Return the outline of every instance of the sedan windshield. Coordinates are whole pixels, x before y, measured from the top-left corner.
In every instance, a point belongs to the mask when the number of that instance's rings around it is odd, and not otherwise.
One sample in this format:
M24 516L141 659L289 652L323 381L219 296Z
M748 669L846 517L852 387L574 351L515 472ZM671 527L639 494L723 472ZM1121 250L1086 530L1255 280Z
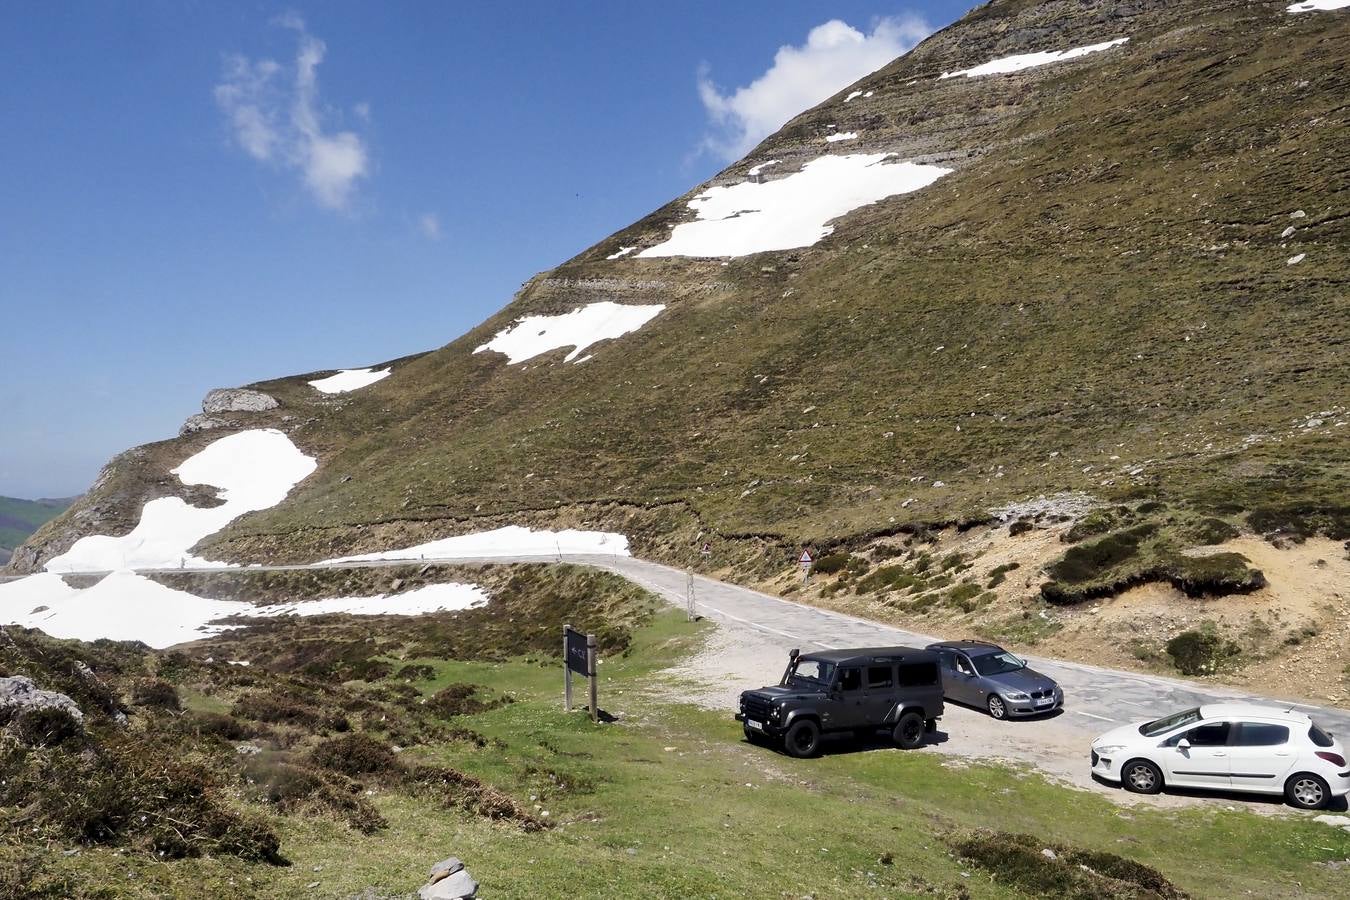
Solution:
M1176 728L1196 722L1201 720L1199 707L1170 715L1144 724L1139 727L1140 734L1147 737L1155 737Z
M832 680L835 667L833 663L818 660L802 658L798 660L791 669L787 681L793 684L817 684L828 685Z
M1018 670L1026 667L1026 663L1014 654L1004 651L974 657L972 661L979 674L983 676L990 676L1002 674Z

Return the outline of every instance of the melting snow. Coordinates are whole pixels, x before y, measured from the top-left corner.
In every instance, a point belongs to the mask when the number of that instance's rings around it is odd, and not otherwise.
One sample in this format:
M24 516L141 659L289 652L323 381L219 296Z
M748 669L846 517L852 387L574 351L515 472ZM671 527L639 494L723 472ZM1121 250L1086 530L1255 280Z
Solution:
M477 586L457 583L432 584L397 595L339 598L262 606L244 602L207 599L167 587L131 571L114 572L88 589L68 587L58 574L44 573L0 585L0 623L37 628L54 637L92 641L102 638L114 640L140 640L156 650L216 634L233 626L209 624L231 616L246 617L307 616L340 613L359 615L410 615L478 607L489 601L488 595Z
M325 378L306 382L311 386L324 393L329 394L343 393L362 388L381 380L391 374L392 369L375 370L371 368L342 370L331 376Z
M1287 265L1294 265L1303 261L1306 257L1306 253L1301 253L1289 258L1286 262Z
M619 337L639 329L663 310L665 305L624 305L605 301L586 305L566 314L551 316L541 315L524 317L508 328L500 332L490 341L476 348L474 353L490 350L505 354L512 365L528 360L540 354L563 347L574 347L564 360L571 361L596 342ZM645 251L638 256L648 255Z
M640 257L688 256L697 257L741 256L764 251L792 249L812 245L833 231L830 221L864 205L927 186L952 170L932 165L903 162L883 163L890 153L823 156L807 163L800 171L774 181L711 187L691 200L688 206L698 214L695 221L677 224L668 240L638 253Z
M831 143L839 141L856 139L858 136L858 132L847 132L843 133L837 133L829 135L825 138L826 141Z
M632 252L637 249L637 245L625 247L621 246L617 252L606 256L606 260L612 260L620 258Z
M1286 10L1289 13L1298 13L1312 11L1332 11L1350 6L1350 0L1307 0L1290 5Z
M216 486L224 503L213 508L194 508L178 497L159 498L144 504L138 525L122 538L96 535L81 538L65 553L50 560L45 567L49 572L92 572L144 568L227 566L187 555L191 547L245 513L269 508L281 502L294 486L316 469L315 459L302 453L285 434L272 428L240 432L217 440L173 470L183 484Z
M763 169L780 163L780 160L774 159L754 166L746 172L748 176L755 176L761 173Z
M325 561L334 563L376 560L477 558L483 557L548 556L559 554L601 554L629 556L628 541L624 535L616 533L572 530L555 531L536 531L520 526L508 526L503 528L442 539L403 549L356 555Z
M863 92L856 90L847 95L844 101L846 103L851 101L851 100L863 95Z
M1118 38L1107 42L1060 51L1046 51L1015 55L996 59L969 69L942 74L939 78L944 79L965 75L970 78L993 74L1010 73L1078 57L1105 50L1128 41L1128 38Z

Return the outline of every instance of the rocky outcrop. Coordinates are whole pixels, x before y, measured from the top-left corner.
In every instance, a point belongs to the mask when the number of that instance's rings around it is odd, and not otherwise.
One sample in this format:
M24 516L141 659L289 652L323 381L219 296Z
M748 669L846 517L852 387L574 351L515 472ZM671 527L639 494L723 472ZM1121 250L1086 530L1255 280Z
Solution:
M230 425L228 421L203 413L199 413L189 417L180 428L180 436Z
M37 688L31 680L24 676L0 677L0 724L6 733L26 745L52 745L83 731L84 715L74 701L67 695Z
M203 413L207 415L229 412L260 412L276 408L280 405L275 398L268 394L250 389L228 388L211 389L204 399L202 405Z

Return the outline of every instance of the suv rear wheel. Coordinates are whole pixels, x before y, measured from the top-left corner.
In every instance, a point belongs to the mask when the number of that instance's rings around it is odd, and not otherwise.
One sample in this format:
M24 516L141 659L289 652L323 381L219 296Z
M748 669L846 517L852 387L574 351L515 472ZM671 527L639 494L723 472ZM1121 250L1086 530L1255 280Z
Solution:
M815 755L819 747L820 739L820 729L814 721L808 719L796 721L788 730L784 736L784 748L789 755L799 758L806 758Z
M893 732L893 738L896 744L903 749L915 749L922 744L925 727L925 720L921 714L911 711L903 714L898 720Z

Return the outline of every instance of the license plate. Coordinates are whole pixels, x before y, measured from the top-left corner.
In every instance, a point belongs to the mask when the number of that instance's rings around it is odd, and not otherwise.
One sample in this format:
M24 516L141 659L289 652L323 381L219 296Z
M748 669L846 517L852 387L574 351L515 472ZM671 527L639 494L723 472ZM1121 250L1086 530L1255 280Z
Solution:
M763 731L764 729L763 724L755 720L746 719L745 724L748 728L759 731Z
M1055 699L1051 698L1035 700L1035 706L1040 707L1044 707L1053 705Z

